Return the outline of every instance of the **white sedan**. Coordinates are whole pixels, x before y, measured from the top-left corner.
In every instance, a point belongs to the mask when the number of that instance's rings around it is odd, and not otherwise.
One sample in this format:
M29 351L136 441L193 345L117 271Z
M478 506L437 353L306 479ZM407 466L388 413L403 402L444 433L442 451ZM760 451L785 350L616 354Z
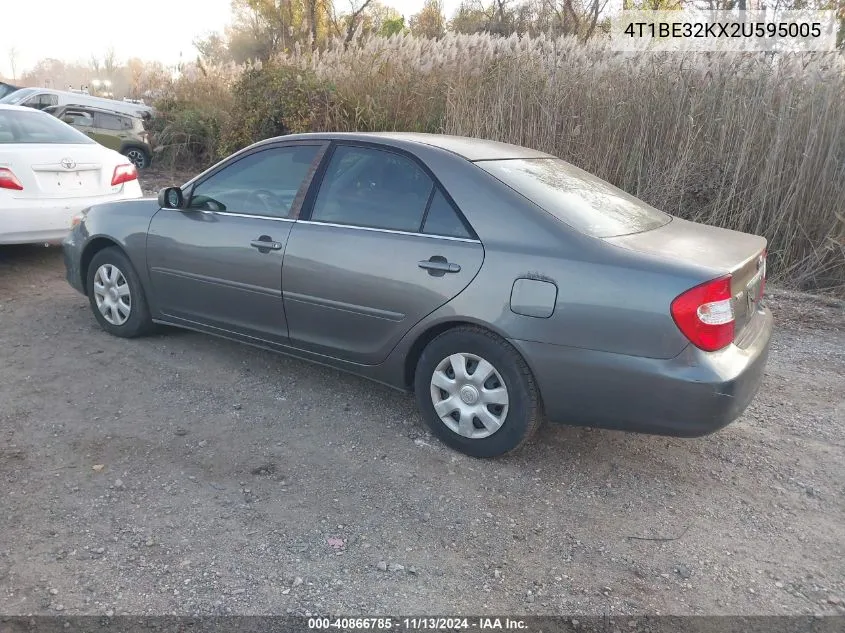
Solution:
M143 197L135 167L122 155L97 143L87 136L51 115L32 108L0 104L0 244L59 243L70 230L73 217L89 206L110 201Z

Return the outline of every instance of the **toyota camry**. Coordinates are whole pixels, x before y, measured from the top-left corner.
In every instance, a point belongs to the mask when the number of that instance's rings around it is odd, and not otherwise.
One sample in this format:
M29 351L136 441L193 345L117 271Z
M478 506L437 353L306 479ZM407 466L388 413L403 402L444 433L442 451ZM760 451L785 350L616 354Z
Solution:
M422 417L433 433L453 449L482 458L511 452L529 439L542 421L687 437L712 433L740 417L760 386L768 354L773 318L763 302L767 241L762 237L688 221L663 212L555 156L519 146L456 136L388 133L310 133L266 139L233 154L181 186L163 189L157 198L99 204L80 213L63 245L68 282L88 299L94 316L106 333L136 338L162 323L224 337L339 368L414 394Z
M142 197L135 166L119 153L105 147L51 115L29 107L0 104L0 244L59 243L70 230L72 216L95 203Z

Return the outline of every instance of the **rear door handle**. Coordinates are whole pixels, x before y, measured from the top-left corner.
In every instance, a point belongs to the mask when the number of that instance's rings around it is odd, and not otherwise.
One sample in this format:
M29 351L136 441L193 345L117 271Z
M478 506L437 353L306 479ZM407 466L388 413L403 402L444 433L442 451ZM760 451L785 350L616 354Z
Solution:
M266 252L270 250L281 250L283 246L280 242L273 241L269 240L264 240L258 239L250 241L250 245L262 251Z
M418 263L419 267L430 271L430 274L458 273L461 269L460 265L446 261L443 257L435 256L428 260L423 260Z

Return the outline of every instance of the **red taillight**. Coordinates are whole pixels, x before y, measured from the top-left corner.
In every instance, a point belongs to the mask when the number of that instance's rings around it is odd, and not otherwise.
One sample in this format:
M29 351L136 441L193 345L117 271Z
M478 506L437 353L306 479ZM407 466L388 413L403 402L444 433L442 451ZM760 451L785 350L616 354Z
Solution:
M717 351L727 346L733 341L735 333L735 325L733 309L731 301L731 275L703 283L681 294L671 303L671 313L675 322L684 335L697 347L705 351Z
M114 186L137 179L137 170L133 164L123 164L115 167L112 180L110 185Z
M0 188L14 190L23 190L23 186L11 170L7 168L0 168Z

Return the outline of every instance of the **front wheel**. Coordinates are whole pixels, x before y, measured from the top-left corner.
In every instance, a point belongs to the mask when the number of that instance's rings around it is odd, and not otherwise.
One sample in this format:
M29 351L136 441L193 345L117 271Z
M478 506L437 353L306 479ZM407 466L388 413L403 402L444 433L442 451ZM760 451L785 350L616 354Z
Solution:
M474 457L495 457L514 451L530 439L541 423L540 399L532 373L522 357L511 345L491 332L478 327L462 326L443 333L428 344L418 361L415 376L415 392L418 406L427 425L438 438L453 449Z
M87 283L89 302L95 317L102 328L111 334L125 338L132 338L146 334L154 328L141 283L128 257L118 247L110 247L97 252L92 259L88 268Z

